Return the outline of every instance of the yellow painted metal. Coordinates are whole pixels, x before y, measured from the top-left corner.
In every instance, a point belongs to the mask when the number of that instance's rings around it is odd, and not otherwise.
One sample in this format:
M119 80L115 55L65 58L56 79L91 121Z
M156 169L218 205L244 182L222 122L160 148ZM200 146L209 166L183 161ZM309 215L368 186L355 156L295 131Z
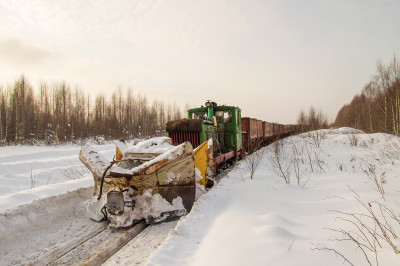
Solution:
M117 146L116 148L116 160L122 160L123 158L123 154Z
M208 158L207 154L208 150L208 141L204 141L200 146L198 146L194 152L195 162L195 166L200 172L202 177L203 178L197 182L205 187L207 183L207 164Z
M113 142L116 146L116 157L115 157L117 161L119 161L123 159L124 158L124 154L127 148L127 146L124 140L122 139L120 140L113 140ZM116 164L117 165L120 163L118 162Z

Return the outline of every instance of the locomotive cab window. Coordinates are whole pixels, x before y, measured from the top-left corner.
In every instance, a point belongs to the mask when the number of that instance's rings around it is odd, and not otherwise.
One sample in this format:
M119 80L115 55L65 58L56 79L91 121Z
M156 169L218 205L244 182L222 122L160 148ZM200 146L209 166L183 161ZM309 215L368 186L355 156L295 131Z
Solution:
M228 110L224 111L216 111L215 114L216 118L219 123L232 123L232 112L231 110Z
M207 119L207 112L194 112L196 113L192 113L191 116L192 119Z

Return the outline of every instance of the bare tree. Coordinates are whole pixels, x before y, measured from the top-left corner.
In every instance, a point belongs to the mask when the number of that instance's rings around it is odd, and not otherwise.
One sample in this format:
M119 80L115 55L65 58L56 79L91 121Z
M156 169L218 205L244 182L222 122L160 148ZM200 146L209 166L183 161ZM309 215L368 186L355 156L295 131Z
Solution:
M301 132L305 132L307 127L307 117L304 111L305 110L301 110L301 111L297 119L297 124L301 126Z
M13 130L11 132L11 136L16 143L21 142L29 138L30 134L34 132L34 124L35 120L34 113L34 107L33 90L32 88L24 76L22 75L14 84L14 85L10 99L11 101L11 119L10 123Z
M339 221L342 226L338 228L324 228L327 230L338 233L341 236L330 241L343 242L350 242L361 252L365 261L369 265L379 265L379 250L383 248L386 245L390 247L395 254L400 254L400 250L397 246L395 240L398 239L398 231L400 224L400 217L397 212L387 206L386 204L374 201L366 203L362 202L358 194L353 191L356 200L363 207L363 212L347 212L335 211L339 216L335 219ZM318 250L334 252L351 265L355 265L346 257L346 255L335 248L330 248L325 245L314 245L314 250Z
M286 184L290 184L290 177L292 169L291 170L292 165L290 161L290 156L288 152L284 147L283 142L283 140L282 140L275 142L269 146L272 148L268 150L267 157L271 167L274 173L281 177L285 182Z
M134 129L136 125L135 120L136 122L137 116L136 118L137 111L136 113L137 105L137 101L134 100L133 93L131 89L129 88L126 92L126 94L124 106L123 125L125 133L125 138L129 138L133 136L135 132Z
M94 129L97 134L104 135L105 133L105 109L106 105L105 100L105 96L101 94L100 94L96 96L95 105L94 124Z
M362 171L367 175L369 181L371 184L372 188L380 194L383 200L385 200L385 198L384 184L386 184L385 172L383 172L379 177L377 174L375 165L368 165L368 168Z
M173 120L173 116L172 105L169 103L167 106L167 110L166 115L167 121L169 121Z
M87 136L87 133L85 129L87 120L86 122L85 104L86 100L85 93L78 87L76 87L73 92L73 94L72 107L70 119L71 131L71 141L72 141L76 138L82 138Z
M307 115L304 110L301 110L298 116L297 120L297 124L301 126L302 133L311 130L316 130L324 128L328 128L328 121L327 116L320 110L316 110L313 106L310 106Z
M312 146L310 145L305 145L305 150L307 162L310 168L311 173L314 173L314 160L313 156L315 153L313 150Z
M326 138L326 134L322 131L318 130L316 131L312 131L314 132L307 133L309 137L312 141L313 144L318 148L320 147L322 140Z
M159 124L160 132L165 133L165 129L167 121L165 110L165 106L163 102L160 102L159 105L159 111L158 109L159 117Z
M306 170L302 167L304 164L303 156L304 154L304 149L305 149L301 142L296 142L293 140L291 141L292 151L291 161L292 163L292 168L297 181L298 186L305 186L309 179L309 175L306 181L302 182L302 180L306 172Z
M174 102L173 107L173 118L174 120L181 119L182 117L181 111L179 107L176 102Z
M251 150L254 150L254 152L248 154L245 158L243 162L244 165L246 170L248 170L250 173L250 179L253 179L255 171L259 166L264 156L266 149L267 148L261 148L260 150L261 144L262 143L253 143L254 147L253 146Z
M372 105L374 100L373 95L373 86L371 82L369 82L363 89L363 90L362 94L365 95L365 102L367 107L368 123L369 132L373 132L372 111Z
M117 106L117 115L119 124L122 125L124 116L124 102L123 97L124 99L123 93L123 89L120 87L119 87L116 94Z
M1 145L5 145L7 141L8 137L8 129L10 122L10 101L9 97L10 93L10 88L5 89L0 87L0 141Z

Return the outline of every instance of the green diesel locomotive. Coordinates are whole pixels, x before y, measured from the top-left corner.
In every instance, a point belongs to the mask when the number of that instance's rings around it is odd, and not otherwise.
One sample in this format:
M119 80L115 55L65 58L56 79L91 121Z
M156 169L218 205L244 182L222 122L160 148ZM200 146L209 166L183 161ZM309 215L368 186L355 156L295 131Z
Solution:
M234 160L244 156L245 150L242 144L242 136L241 111L240 107L230 106L218 106L215 102L207 101L205 106L189 109L187 118L168 122L166 128L169 136L172 140L174 146L182 143L188 141L195 147L212 138L214 158L214 162L217 169L222 168Z

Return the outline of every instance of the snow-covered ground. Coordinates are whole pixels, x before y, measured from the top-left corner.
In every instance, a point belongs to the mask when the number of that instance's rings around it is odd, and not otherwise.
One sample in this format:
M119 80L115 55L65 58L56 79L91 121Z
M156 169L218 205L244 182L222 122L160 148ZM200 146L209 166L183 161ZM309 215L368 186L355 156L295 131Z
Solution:
M151 257L149 265L342 265L344 259L327 249L334 249L355 265L367 265L363 252L353 241L339 240L346 238L343 234L333 230L343 230L351 233L362 245L366 244L356 226L361 227L354 217L337 212L369 214L360 202L366 204L371 203L376 215L380 217L376 202L385 204L393 209L398 219L400 208L400 145L399 138L383 134L370 135L350 129L326 130L283 139L284 149L280 154L283 169L290 168L290 184L286 184L283 178L276 174L272 165L277 155L273 145L266 148L263 158L252 179L244 162L239 164L215 187L197 201L191 213L180 221L167 240ZM379 239L382 249L376 242L379 265L398 265L400 258L383 240ZM371 179L373 170L379 179L384 177L384 199ZM293 154L298 154L300 187L296 178ZM390 220L386 214L389 223L400 233L399 221ZM379 233L379 229L365 217L361 220ZM372 264L376 264L373 252L367 252L368 257ZM390 236L396 246L400 247L400 241ZM366 233L365 237L372 243L372 237Z
M263 150L260 163L252 178L245 160L235 165L216 186L198 199L190 214L180 220L175 227L170 224L164 226L162 237L149 236L155 241L148 245L146 255L133 263L157 265L342 265L345 259L356 265L367 265L366 255L374 266L377 259L380 265L397 265L400 258L385 240L378 237L382 234L379 226L388 228L400 235L400 222L393 219L399 219L400 207L400 138L385 134L368 134L348 128L333 130L324 130L286 138L280 146L272 145ZM39 201L29 202L38 198L57 194L80 187L91 186L92 178L88 171L78 175L74 169L83 169L78 157L80 146L61 146L57 147L0 147L0 217L0 234L10 230L14 223L24 224L22 220L40 220L43 228L42 233L47 234L46 226L54 222L54 217L48 220L36 218L30 206L40 209ZM134 242L127 248L122 250L108 264L132 265L133 249L139 247L142 251L146 244ZM116 150L113 143L95 147L110 160ZM400 247L400 242L386 229L388 238L396 248ZM0 256L9 251L7 241L0 241ZM58 210L46 210L41 215L56 215ZM7 219L7 213L18 213L18 219ZM372 211L379 223L373 222L368 211ZM40 226L35 226L36 234L40 234ZM376 249L377 258L369 249ZM165 230L170 232L165 242ZM389 209L393 211L394 217L390 217ZM353 236L355 241L345 240ZM278 158L282 172L277 166ZM43 237L43 242L50 237Z
M93 186L93 178L91 172L79 161L79 153L82 147L78 145L62 145L60 146L14 146L0 147L0 210L9 208L23 204L42 197L54 195L81 187ZM103 145L92 145L97 149L108 159L111 160L115 154L115 145L111 143Z

